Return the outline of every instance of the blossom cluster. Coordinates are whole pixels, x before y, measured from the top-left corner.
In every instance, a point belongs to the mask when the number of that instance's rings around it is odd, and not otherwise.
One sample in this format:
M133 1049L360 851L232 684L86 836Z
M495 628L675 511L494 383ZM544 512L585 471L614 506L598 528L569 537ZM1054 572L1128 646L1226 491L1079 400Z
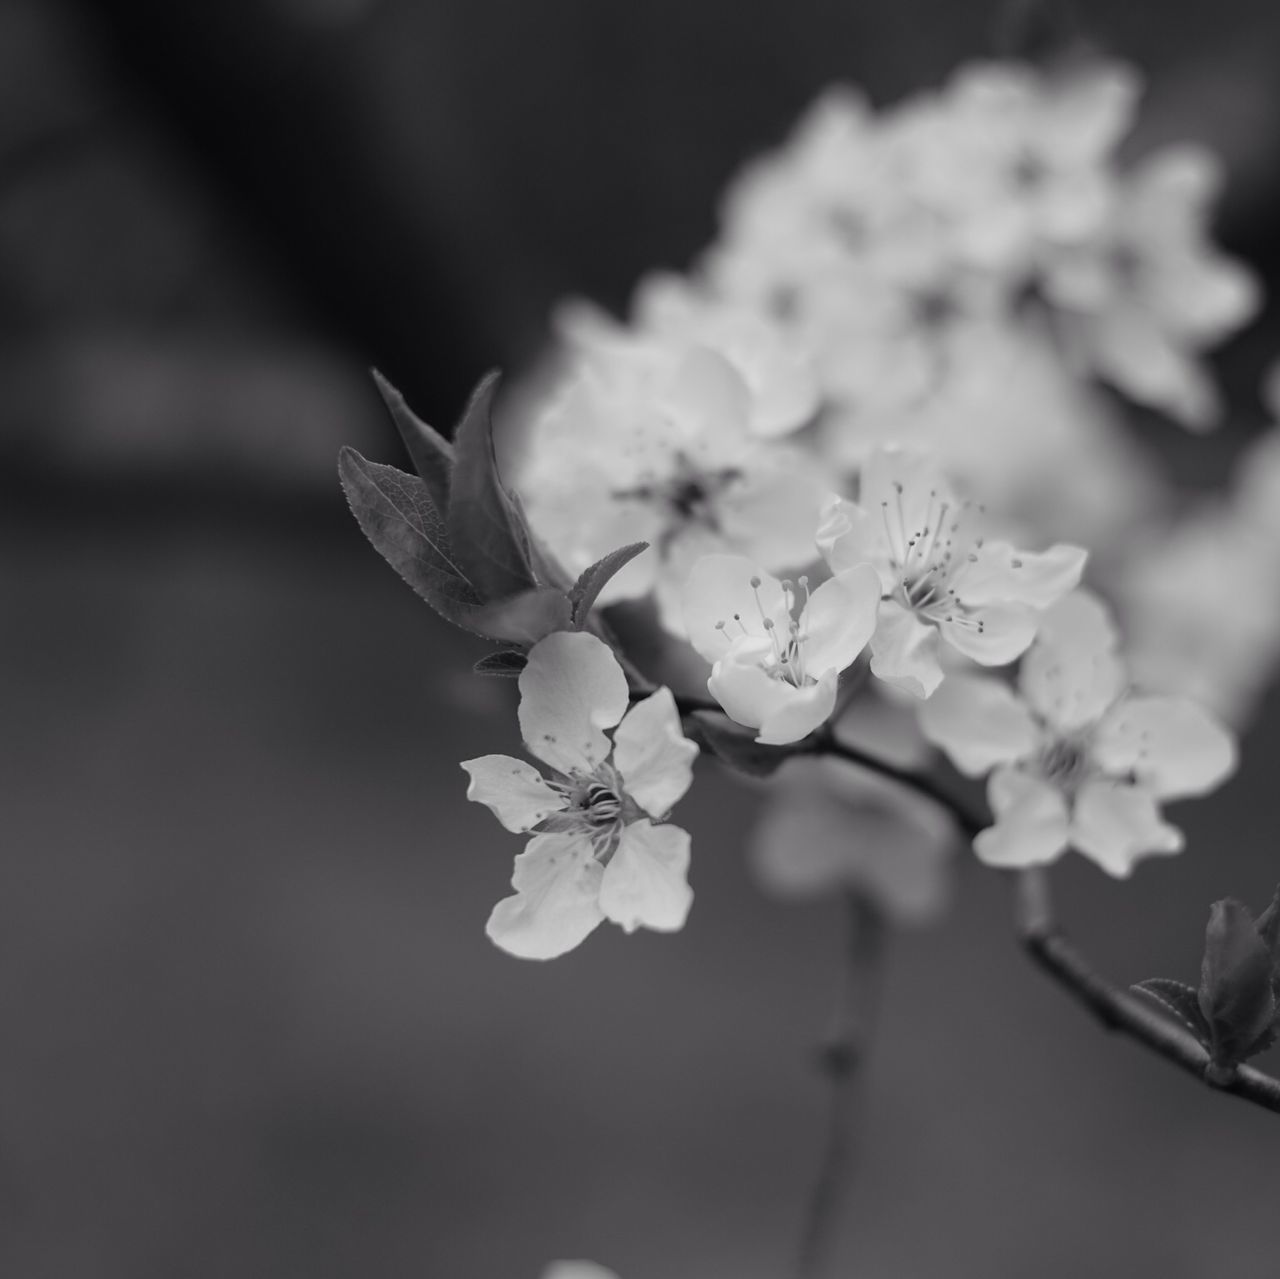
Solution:
M555 369L513 404L520 440L498 460L485 394L474 402L452 448L386 390L421 480L347 458L343 476L364 529L406 580L449 620L502 644L478 669L517 676L524 747L547 771L503 754L468 761L469 795L528 841L487 933L512 955L547 959L575 948L605 919L625 929L678 930L690 912L690 836L668 816L689 787L699 747L769 783L751 854L762 883L786 895L854 886L901 920L928 918L943 903L952 829L923 799L852 762L881 759L887 772L928 772L941 758L986 784L991 821L973 842L980 860L1004 868L1046 864L1071 847L1117 877L1183 842L1159 805L1213 789L1235 766L1233 736L1280 653L1280 433L1255 445L1231 493L1188 507L1150 465L1124 420L1130 404L1199 431L1224 412L1204 356L1258 307L1254 278L1210 241L1217 163L1208 152L1181 144L1131 158L1125 147L1141 94L1138 74L1120 62L1076 60L1047 69L1011 62L964 66L941 88L878 111L848 87L824 93L781 148L751 164L727 189L717 237L687 273L646 277L624 322L578 300L560 308ZM627 642L641 628L667 686L639 670Z

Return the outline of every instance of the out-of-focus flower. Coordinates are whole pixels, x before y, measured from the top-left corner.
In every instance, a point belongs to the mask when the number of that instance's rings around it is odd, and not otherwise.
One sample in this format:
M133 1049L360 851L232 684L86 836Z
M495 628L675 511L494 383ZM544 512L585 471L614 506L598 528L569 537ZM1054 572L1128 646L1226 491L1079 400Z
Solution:
M982 536L980 511L957 497L931 457L912 451L886 448L875 451L863 468L858 503L837 499L828 507L818 534L818 546L835 574L858 564L872 563L880 578L884 597L871 643L873 674L921 697L929 697L944 679L938 651L940 640L982 665L1003 665L1021 655L1035 636L1038 611L1048 607L1077 585L1087 556L1080 548L1059 544L1042 553L1023 552L1003 541L986 541Z
M1075 356L1137 402L1162 410L1190 428L1203 429L1215 425L1220 411L1217 393L1199 358L1202 352L1248 320L1256 311L1260 296L1256 280L1244 266L1220 253L1208 240L1210 206L1220 184L1220 168L1213 154L1199 147L1179 144L1151 153L1120 181L1107 225L1090 243L1062 251L1044 264L1044 295L1062 312L1062 328Z
M581 1260L557 1261L550 1264L544 1272L542 1279L620 1279L614 1272L593 1262Z
M602 605L655 592L663 626L681 635L680 593L693 562L703 554L726 551L744 553L772 570L804 566L813 556L812 535L823 490L814 461L798 449L750 435L751 397L747 384L721 354L694 346L671 367L607 358L590 361L533 424L526 463L518 485L533 529L562 564L575 575L618 546L646 540L651 546L612 579L600 596Z
M1197 704L1183 697L1140 696L1129 691L1109 618L1098 601L1079 591L1049 610L1039 637L1022 662L1018 693L990 677L953 675L921 710L921 729L968 775L990 774L988 795L996 823L974 839L975 852L988 865L1007 868L1046 864L1072 846L1115 877L1126 877L1141 856L1180 851L1182 834L1160 817L1159 801L1202 794L1219 784L1234 768L1236 753L1233 737Z
M726 359L748 387L749 433L762 438L782 437L809 422L818 408L818 391L811 354L792 332L761 312L717 298L675 273L654 273L642 279L634 295L631 324L626 327L589 302L577 300L558 308L557 327L562 337L587 360L629 360L652 367L656 375L675 366L692 346L711 349Z
M961 224L956 237L960 252L989 270L1017 276L1029 272L1046 247L1076 244L1098 231L1110 211L1115 177L1110 158L1117 144L1131 126L1141 83L1135 69L1116 62L1096 62L1047 73L1017 62L983 62L960 68L945 92L946 111L954 117L945 184L939 192Z
M923 924L937 917L946 905L950 889L950 864L954 833L949 816L894 784L834 760L788 760L771 787L768 802L753 831L749 851L754 873L765 889L782 897L808 898L851 888L869 895L893 921L904 924Z
M485 931L499 947L520 958L548 959L574 948L605 918L630 931L642 926L662 931L679 930L693 900L686 878L689 861L689 835L663 819L688 788L697 746L685 738L671 692L664 687L630 708L627 681L610 647L588 633L557 632L534 645L520 677L519 722L527 750L552 769L549 779L525 762L503 755L485 756L462 763L471 778L467 798L487 805L509 831L537 832L515 861L514 895L496 904Z
M691 644L713 666L707 687L732 720L758 730L758 742L777 745L798 741L824 722L834 710L839 674L854 662L874 631L881 590L878 575L869 564L850 566L810 592L806 576L797 584L776 579L749 560L737 556L711 555L698 560L684 590L685 621Z

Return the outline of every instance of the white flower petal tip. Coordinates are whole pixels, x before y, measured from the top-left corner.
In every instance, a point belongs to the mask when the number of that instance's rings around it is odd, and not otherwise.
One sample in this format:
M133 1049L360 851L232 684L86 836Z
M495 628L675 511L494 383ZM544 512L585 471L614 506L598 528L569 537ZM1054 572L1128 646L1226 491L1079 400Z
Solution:
M854 662L873 634L880 597L878 575L865 563L841 572L811 592L807 576L781 581L757 565L736 556L706 556L695 564L686 587L685 614L691 641L713 666L707 687L732 720L759 731L758 741L770 744L793 743L817 728L833 711L840 672Z
M641 926L670 932L682 927L693 897L686 880L690 837L678 827L657 823L688 790L698 746L685 737L673 695L663 687L630 708L627 681L611 649L596 637L582 633L556 633L534 646L520 680L520 721L528 749L555 770L550 780L522 761L495 754L464 762L469 777L468 798L487 805L509 831L537 832L514 862L513 893L493 907L485 932L498 947L518 958L552 959L576 947L607 917L630 931Z

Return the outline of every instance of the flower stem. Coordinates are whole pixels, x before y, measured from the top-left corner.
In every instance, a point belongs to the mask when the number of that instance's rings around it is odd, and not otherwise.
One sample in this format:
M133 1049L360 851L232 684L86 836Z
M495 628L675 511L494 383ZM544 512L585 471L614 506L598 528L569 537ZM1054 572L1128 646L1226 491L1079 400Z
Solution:
M841 1214L855 1170L856 1130L859 1106L858 1081L870 1045L878 1001L886 930L884 918L875 902L868 895L852 890L844 896L845 918L844 962L841 966L836 1004L820 1050L820 1066L829 1084L828 1121L818 1173L806 1209L796 1269L796 1279L817 1279L830 1256Z
M1041 867L1015 873L1015 915L1018 938L1030 958L1109 1030L1124 1034L1205 1084L1273 1112L1280 1113L1280 1081L1244 1064L1225 1074L1214 1070L1208 1053L1187 1031L1100 975L1061 932L1055 920L1047 873Z

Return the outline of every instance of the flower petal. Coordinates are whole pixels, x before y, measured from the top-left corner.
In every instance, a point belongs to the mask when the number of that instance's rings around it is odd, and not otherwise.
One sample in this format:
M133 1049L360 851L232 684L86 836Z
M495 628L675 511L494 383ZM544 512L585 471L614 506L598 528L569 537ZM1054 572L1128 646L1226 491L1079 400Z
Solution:
M541 1279L618 1279L616 1273L592 1262L581 1260L562 1260L552 1262L544 1272Z
M1064 645L1035 643L1026 655L1020 667L1019 684L1024 697L1043 718L1062 733L1071 733L1096 722L1121 693L1125 684L1125 672L1114 652L1072 648Z
M996 824L975 836L973 847L981 861L996 868L1023 868L1050 863L1058 858L1067 846L1069 821L1066 801L1060 792L1044 779L1019 769L1005 766L992 773L988 786L988 798L996 818Z
M1175 697L1134 697L1120 702L1101 722L1094 744L1094 756L1106 771L1118 774L1133 772L1158 797L1163 799L1201 795L1213 789L1234 770L1237 754L1233 736L1193 700Z
M686 880L690 859L690 835L681 828L668 824L656 825L645 819L624 827L618 846L604 871L600 887L599 904L606 917L630 932L641 926L661 931L676 931L683 926L692 902L693 894Z
M816 466L796 450L780 446L760 446L739 464L740 478L724 486L714 503L711 517L717 524L721 542L739 548L767 568L782 569L799 567L815 559L813 533L819 519L825 489Z
M770 712L784 705L797 690L787 682L772 677L761 667L772 649L763 642L747 640L735 644L727 656L716 663L707 684L708 689L730 718L742 725L758 729Z
M990 604L949 614L937 620L941 637L954 648L981 665L998 666L1010 663L1025 652L1035 637L1037 621L1036 613L1022 604Z
M981 776L996 766L1027 758L1034 752L1039 738L1036 726L1026 706L1007 686L993 679L952 673L918 711L920 726L926 737L941 748L961 771L971 776Z
M1136 861L1146 855L1176 853L1183 847L1183 834L1160 818L1154 795L1143 786L1096 780L1084 784L1076 800L1070 835L1072 845L1114 877L1123 878L1130 874Z
M662 818L687 791L692 779L692 764L699 751L697 745L685 737L672 693L665 686L633 706L615 731L613 761L621 774L626 792L652 816Z
M714 663L725 656L733 642L746 631L763 636L763 618L785 627L789 613L780 582L752 561L742 556L716 554L703 556L694 565L684 588L684 616L690 642L707 661ZM759 578L760 586L754 589L750 583Z
M552 833L535 836L515 861L512 884L517 893L497 903L486 926L486 933L498 947L519 958L551 959L576 947L605 918L598 903L603 870L594 853L590 839L579 834Z
M938 635L936 629L921 622L915 614L894 601L883 601L880 606L876 628L871 641L871 670L874 675L920 698L928 698L942 681L943 673L938 660Z
M506 829L518 833L527 832L552 813L563 810L568 804L567 798L552 788L535 768L523 761L504 755L489 755L462 762L461 766L470 776L466 799L487 805Z
M586 632L557 632L534 644L518 682L521 695L518 717L523 738L531 754L566 774L589 772L608 757L610 744L604 730L618 724L630 701L626 678L610 647Z
M1087 557L1085 549L1065 544L1057 544L1040 554L1022 551L1003 541L985 543L959 571L953 583L959 597L967 605L977 605L1012 602L1040 609L1048 608L1078 585Z
M883 520L878 510L873 515L859 505L835 496L822 510L815 540L819 551L833 573L837 574L865 563L872 563L880 577L882 592L892 590L899 577L891 562L892 553L887 544Z
M827 720L834 710L837 695L839 672L829 669L816 683L797 688L780 681L775 681L787 694L786 699L775 704L766 712L759 727L756 742L771 745L784 745L801 740Z
M808 674L817 677L829 670L841 671L849 667L869 642L874 631L881 598L880 576L870 564L863 564L843 571L819 586L813 593L800 618L800 629L804 667Z

